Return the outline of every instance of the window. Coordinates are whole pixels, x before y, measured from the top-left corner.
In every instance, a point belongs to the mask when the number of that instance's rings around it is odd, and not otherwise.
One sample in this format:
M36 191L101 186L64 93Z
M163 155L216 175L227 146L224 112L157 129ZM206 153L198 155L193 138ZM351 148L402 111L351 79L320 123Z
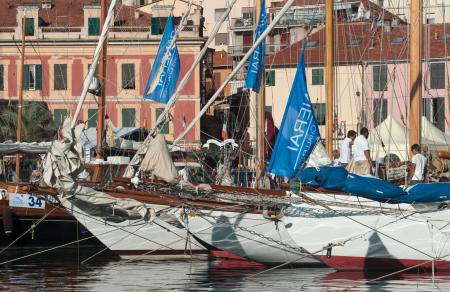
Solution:
M34 18L26 18L25 21L25 35L28 36L34 36Z
M266 72L266 86L275 86L275 70L269 70L267 71Z
M374 127L376 127L377 126L387 118L387 99L382 98L378 98L373 100L373 119Z
M405 38L403 37L398 37L393 39L392 38L391 44L398 45L398 44L402 44L405 40Z
M135 89L135 69L134 64L122 64L122 88L125 89Z
M216 9L215 10L215 21L218 22L223 15L223 13L224 15L227 9L225 8L218 8Z
M430 66L430 88L433 89L444 89L445 87L445 63L431 63Z
M348 46L359 46L361 43L361 39L351 39L349 43L348 42Z
M54 109L53 116L54 121L57 127L61 127L64 120L69 114L69 110L67 109Z
M314 113L318 123L318 125L325 125L325 103L314 103L312 104L314 112Z
M67 64L54 64L54 89L57 90L67 90Z
M98 110L96 109L88 109L88 128L93 128L97 127L97 116Z
M160 132L158 133L164 134L168 134L169 132L169 125L167 121L160 129ZM156 121L163 112L165 110L162 108L156 108L156 119L155 119Z
M265 106L265 112L272 113L272 106Z
M427 18L426 21L427 24L435 24L436 22L435 18Z
M88 35L91 36L96 36L100 35L100 19L98 18L88 18Z
M441 40L442 40L446 41L450 39L450 34L444 34L446 35L442 35L438 38Z
M422 111L422 115L424 116L432 123L438 128L442 131L445 131L445 121L446 123L445 114L445 99L442 97L439 97L435 98L423 98L422 103L423 107Z
M3 91L4 89L4 66L0 64L0 91Z
M154 35L159 35L163 33L168 17L152 17L151 22L151 34Z
M122 127L135 127L135 119L136 109L132 108L123 108L122 111Z
M318 41L314 41L316 40L312 41L306 41L306 48L316 48L318 45Z
M324 69L320 68L316 69L312 69L312 85L323 85L324 83Z
M378 66L373 66L373 90L376 91L386 91L387 89L387 65L376 65Z
M23 86L25 90L41 90L42 88L42 67L39 63L39 65L25 65L24 67L24 71Z
M215 37L215 44L216 46L221 45L228 45L229 43L229 34L227 33L217 33Z

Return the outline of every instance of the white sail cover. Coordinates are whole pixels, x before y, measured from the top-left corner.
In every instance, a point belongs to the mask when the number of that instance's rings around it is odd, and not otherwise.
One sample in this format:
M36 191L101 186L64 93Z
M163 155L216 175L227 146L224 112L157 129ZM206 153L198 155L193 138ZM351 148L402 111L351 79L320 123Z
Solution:
M40 183L44 186L52 187L57 189L61 200L66 199L70 200L71 202L91 215L113 220L137 219L141 218L147 220L149 219L150 213L143 203L133 200L129 200L117 199L102 192L97 191L91 188L78 185L76 178L82 170L83 153L80 138L85 125L81 124L72 130L70 127L70 119L65 119L64 126L62 132L64 139L54 141L44 161L43 181Z
M313 167L328 166L332 164L332 161L328 155L326 150L322 143L320 141L318 142L317 142L306 163L308 168L309 167Z
M139 171L150 172L158 178L163 180L168 183L178 183L178 173L170 155L164 136L165 135L159 134L150 141L149 146L145 155L139 167Z

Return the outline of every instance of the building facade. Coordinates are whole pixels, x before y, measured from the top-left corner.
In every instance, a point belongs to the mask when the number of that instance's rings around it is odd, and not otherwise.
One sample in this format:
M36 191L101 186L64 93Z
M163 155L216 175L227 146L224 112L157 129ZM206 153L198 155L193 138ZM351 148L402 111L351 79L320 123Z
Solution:
M0 29L0 98L4 100L16 100L19 92L20 64L20 45L22 33L22 16L26 17L25 34L26 38L23 92L24 100L46 101L58 125L66 115L73 115L83 87L83 81L88 72L101 30L99 26L100 6L95 2L84 4L89 1L71 1L54 0L52 1L37 1L33 4L19 6L12 4L0 14L3 20ZM143 99L143 92L160 42L166 19L164 14L143 12L135 5L118 4L111 25L108 43L106 73L106 112L116 127L152 127L165 105ZM196 68L195 72L181 93L181 97L171 112L173 119L162 130L168 140L174 139L183 129L183 123L191 121L200 109L200 69ZM194 61L200 50L204 40L199 34L199 22L200 14L192 13L190 21L181 33L177 43L181 61L181 69L180 80ZM97 104L95 96L89 93L79 119L88 121L88 127L96 127ZM200 126L198 125L186 135L186 147L198 147L200 138Z

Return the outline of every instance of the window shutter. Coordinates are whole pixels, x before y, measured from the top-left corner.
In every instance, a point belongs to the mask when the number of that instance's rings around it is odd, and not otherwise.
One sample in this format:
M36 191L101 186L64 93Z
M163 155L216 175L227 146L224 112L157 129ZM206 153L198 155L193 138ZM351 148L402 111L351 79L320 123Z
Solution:
M91 36L96 36L100 35L100 19L98 18L88 18L88 35Z
M158 133L165 134L169 134L169 125L167 121L160 129L160 132ZM162 113L163 113L164 109L160 108L157 108L156 111L156 121Z
M34 18L26 18L25 21L25 35L28 36L34 36Z
M57 90L66 90L67 88L67 64L54 64L54 89Z
M135 116L136 110L133 108L123 108L122 111L122 127L135 127Z
M266 78L266 85L269 86L274 86L275 84L275 70L269 70L271 71L267 71Z
M88 128L93 128L97 127L97 116L98 110L96 109L88 109Z
M67 109L55 109L54 112L53 116L54 120L56 126L59 127L61 126L63 121L66 116L68 116L69 110Z
M41 90L42 88L42 65L38 64L40 65L35 65L36 78L36 82L35 89L37 90Z
M2 65L0 65L0 90L3 91L4 89L4 66Z
M30 65L24 65L24 69L23 74L24 74L23 79L23 86L24 90L29 90L29 77Z
M157 17L152 17L151 20L151 35L158 35L159 33L159 26L160 24Z
M125 89L135 89L135 75L134 64L122 64L122 88Z

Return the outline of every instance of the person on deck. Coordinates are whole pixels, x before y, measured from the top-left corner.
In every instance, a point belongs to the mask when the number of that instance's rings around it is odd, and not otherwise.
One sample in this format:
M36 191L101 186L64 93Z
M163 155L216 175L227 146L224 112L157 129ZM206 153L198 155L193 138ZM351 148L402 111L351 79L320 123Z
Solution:
M369 131L366 127L362 127L360 131L360 136L356 137L353 144L354 152L353 163L350 163L349 167L349 171L356 174L365 175L371 175L371 169L372 161L371 159L368 141L367 139L369 135Z
M349 163L350 163L352 154L352 146L357 135L357 133L353 130L349 130L347 134L347 137L341 141L340 146L340 155L338 161L340 166L346 168Z
M414 143L411 147L411 151L413 155L411 161L409 165L409 172L407 182L408 185L413 185L415 184L424 182L426 165L427 165L427 158L423 155L421 153L421 149L420 145Z
M189 167L187 166L184 167L184 168L178 171L178 174L181 180L184 181L188 182L192 182L192 179Z

